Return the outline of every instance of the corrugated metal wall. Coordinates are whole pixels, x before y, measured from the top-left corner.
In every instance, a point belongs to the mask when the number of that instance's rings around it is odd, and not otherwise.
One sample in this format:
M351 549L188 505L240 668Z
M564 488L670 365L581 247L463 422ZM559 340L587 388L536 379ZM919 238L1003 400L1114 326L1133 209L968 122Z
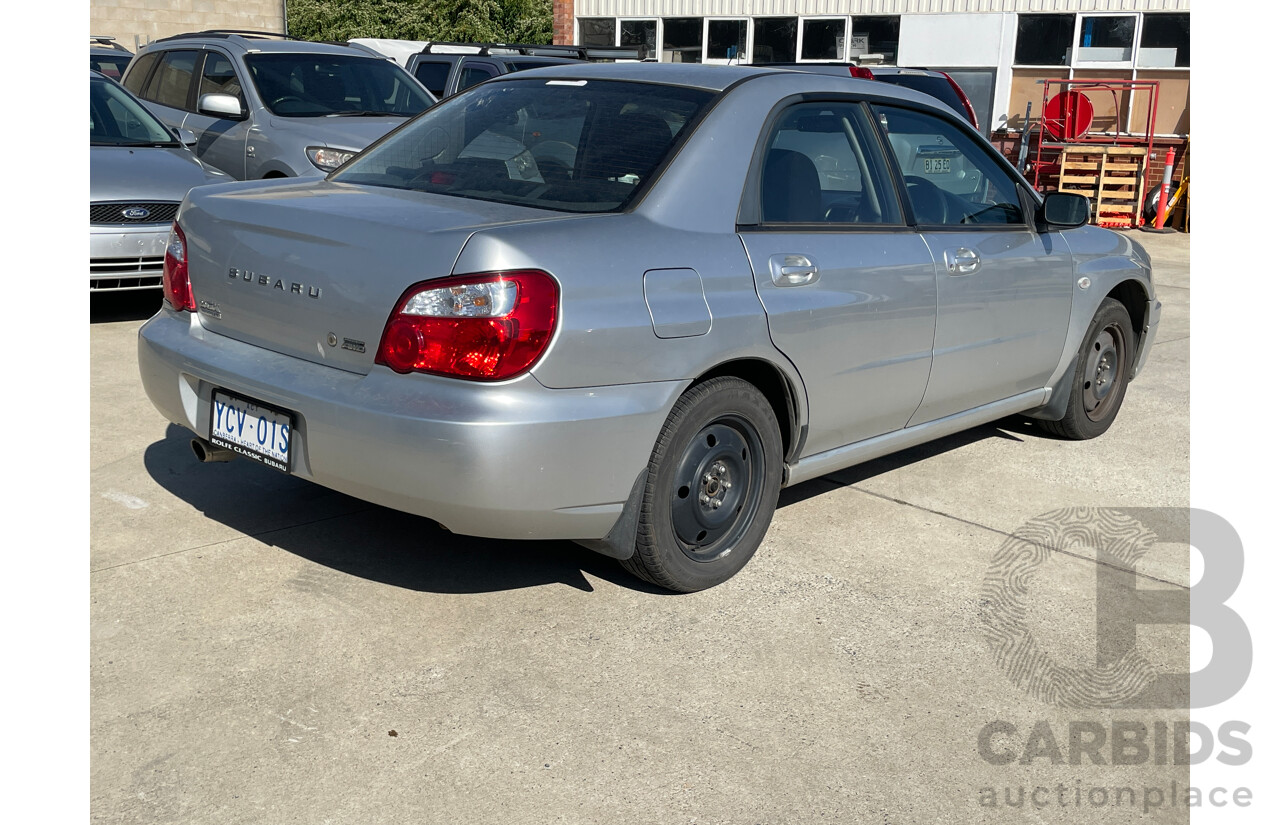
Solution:
M576 17L656 17L810 15L879 15L936 13L1059 12L1190 11L1190 0L575 0Z

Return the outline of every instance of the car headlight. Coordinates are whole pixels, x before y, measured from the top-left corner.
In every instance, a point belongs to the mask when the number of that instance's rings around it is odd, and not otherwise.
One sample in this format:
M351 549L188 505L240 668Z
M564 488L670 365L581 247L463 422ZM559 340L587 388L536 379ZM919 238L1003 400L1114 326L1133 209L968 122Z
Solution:
M356 155L356 151L336 149L329 147L320 147L316 146L306 148L307 158L318 168L327 172L333 171L348 161Z

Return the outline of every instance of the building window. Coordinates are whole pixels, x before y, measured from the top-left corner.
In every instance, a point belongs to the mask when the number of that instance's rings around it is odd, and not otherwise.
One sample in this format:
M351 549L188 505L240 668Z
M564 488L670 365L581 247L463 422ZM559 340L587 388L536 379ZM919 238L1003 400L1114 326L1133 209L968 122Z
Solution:
M685 63L701 63L704 22L703 18L664 18L663 23L663 53L661 57L662 62Z
M615 45L615 18L610 18L578 18L579 34L578 44L587 46L611 47Z
M621 20L619 45L623 47L636 48L641 49L640 58L645 59L656 55L657 37L657 22L654 18L645 20Z
M1143 17L1142 33L1137 65L1146 68L1181 68L1190 66L1190 14L1148 14Z
M798 25L797 17L785 18L755 18L752 56L754 62L795 62Z
M885 17L853 17L850 38L849 58L866 54L878 54L883 56L884 64L896 64L900 25L900 16L887 16Z
M743 59L747 46L748 21L744 19L712 19L707 22L707 59L717 61L730 61Z
M1078 43L1079 50L1077 56L1079 62L1132 62L1137 16L1086 16L1081 19Z
M1069 65L1075 26L1075 14L1019 14L1014 63L1018 65L1063 66Z
M803 19L801 54L801 60L843 60L845 56L845 37L847 20L843 18Z

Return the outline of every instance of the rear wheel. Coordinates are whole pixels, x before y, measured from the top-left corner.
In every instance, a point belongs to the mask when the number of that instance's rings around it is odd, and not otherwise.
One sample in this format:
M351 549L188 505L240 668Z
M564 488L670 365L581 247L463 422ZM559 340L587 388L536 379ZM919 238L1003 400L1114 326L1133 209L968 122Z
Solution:
M692 592L712 587L730 578L747 563L763 539L776 506L782 473L782 445L777 419L769 402L752 384L734 377L717 377L690 389L679 399L665 423L651 457L642 500L634 555L621 563L630 572L661 587L680 592Z
M1106 432L1117 415L1125 395L1134 357L1134 332L1130 316L1124 306L1114 299L1105 298L1087 332L1078 355L1066 414L1058 421L1038 421L1042 428L1061 437L1079 440L1094 438Z

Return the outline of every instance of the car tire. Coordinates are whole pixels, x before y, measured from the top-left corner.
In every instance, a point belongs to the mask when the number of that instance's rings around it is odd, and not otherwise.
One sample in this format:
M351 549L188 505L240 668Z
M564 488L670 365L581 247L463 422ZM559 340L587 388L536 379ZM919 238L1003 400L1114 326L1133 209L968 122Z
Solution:
M1077 440L1091 439L1101 435L1111 426L1123 402L1135 354L1135 334L1129 314L1120 301L1106 297L1100 306L1082 342L1077 358L1066 414L1058 421L1037 421L1042 428L1059 437Z
M635 553L621 565L633 574L660 587L679 592L698 592L722 583L742 569L763 540L776 506L782 478L783 448L777 419L770 403L754 385L734 377L717 377L692 387L680 397L665 422L651 456L639 511Z

